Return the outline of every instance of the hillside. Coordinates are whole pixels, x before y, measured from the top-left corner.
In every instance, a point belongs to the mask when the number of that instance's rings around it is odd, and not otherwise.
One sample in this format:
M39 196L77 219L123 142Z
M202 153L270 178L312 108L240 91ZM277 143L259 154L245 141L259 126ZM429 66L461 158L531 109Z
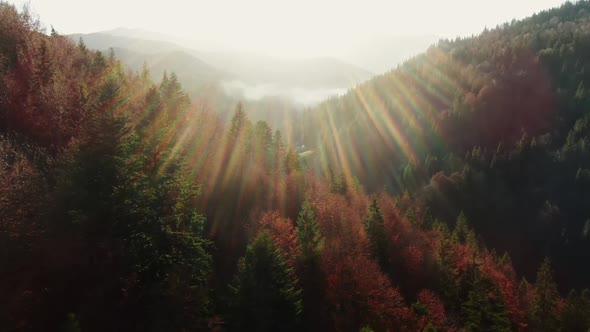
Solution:
M206 85L212 85L233 78L230 74L208 64L191 54L185 49L173 43L153 40L134 38L104 33L76 34L68 36L72 41L78 43L81 38L85 45L92 49L101 51L106 54L112 49L119 60L131 70L140 71L145 63L153 75L160 78L165 71L178 74L181 81L190 90L197 90Z
M590 324L588 260L590 161L587 151L589 129L585 83L590 49L590 1L571 4L484 32L478 37L442 42L402 66L305 112L301 129L291 122L291 134L249 116L256 112L288 111L272 98L262 110L252 103L237 103L228 122L200 96L190 98L177 74L153 76L148 68L130 71L115 55L91 49L53 31L47 34L33 14L0 1L0 252L0 330L13 331L380 331L588 331ZM301 136L310 150L295 147L286 136Z
M146 36L142 38L138 38L137 34L132 34L133 37L122 35L107 31L108 32L100 32L85 34L72 34L67 36L74 42L78 42L81 37L87 46L92 49L103 51L105 51L111 48L121 48L143 54L152 54L165 53L179 51L183 48L171 42L150 39Z
M220 71L230 74L232 78L253 86L264 84L274 85L285 88L348 88L373 76L369 71L333 58L316 58L300 60L296 59L282 59L261 55L249 53L222 51L207 51L196 49L191 46L183 46L158 39L163 37L157 34L132 30L119 29L119 30L88 34L75 34L70 36L76 43L81 36L87 46L93 49L105 51L111 48L122 48L135 53L144 54L147 60L154 54L166 54L169 62L164 62L163 66L173 67L177 66L173 55L167 54L180 51L185 52L184 56L192 56L206 63ZM183 70L188 71L191 75L198 76L202 73L198 71L190 72L190 67ZM121 59L126 65L126 58Z
M229 71L234 73L243 81L250 84L274 84L285 87L314 88L349 88L372 77L372 73L360 67L332 58L288 59L284 59L250 53L208 52L200 52L199 55L206 61L220 68L225 68Z
M182 50L178 50L159 53L138 53L126 48L113 48L113 51L119 60L133 71L140 71L145 63L153 76L160 78L166 72L170 73L174 72L178 75L179 79L187 89L194 90L198 90L205 85L213 85L222 81L231 79L232 75L209 65L201 60Z
M398 68L365 83L342 97L329 100L307 113L304 123L305 145L316 152L315 167L329 173L343 171L351 180L354 176L370 190L384 190L399 194L406 192L422 202L434 217L452 225L462 210L488 245L501 252L508 250L517 269L530 278L545 255L551 257L556 265L558 277L566 286L583 287L590 278L590 270L577 262L589 258L590 246L588 231L590 216L586 175L590 167L588 119L590 51L590 3L582 1L538 14L524 20L507 23L473 38L443 40Z

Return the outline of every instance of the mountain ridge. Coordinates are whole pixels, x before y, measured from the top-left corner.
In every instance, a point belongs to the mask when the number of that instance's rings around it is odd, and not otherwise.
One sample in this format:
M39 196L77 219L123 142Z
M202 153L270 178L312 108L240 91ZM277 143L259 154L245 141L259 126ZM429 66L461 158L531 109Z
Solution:
M178 51L183 51L214 68L225 72L242 81L252 84L266 84L270 83L293 87L349 88L373 76L371 72L333 57L321 57L305 59L285 59L251 53L220 52L202 51L188 47L184 47L175 43L159 40L155 37L149 40L145 34L150 32L119 28L111 31L115 31L114 35L107 31L88 34L74 34L67 36L76 42L81 37L89 48L105 51L112 47L128 49L135 52L149 54ZM134 37L138 35L142 36L142 40Z

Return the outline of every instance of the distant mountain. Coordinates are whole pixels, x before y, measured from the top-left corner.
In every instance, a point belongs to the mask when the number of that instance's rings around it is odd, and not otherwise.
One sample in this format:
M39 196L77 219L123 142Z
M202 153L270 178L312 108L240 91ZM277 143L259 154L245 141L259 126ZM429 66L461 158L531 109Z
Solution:
M85 43L89 48L97 50L107 50L110 48L124 48L134 52L148 54L161 53L182 50L183 48L176 44L170 42L145 38L140 38L120 35L107 32L96 32L98 33L80 34L72 34L67 36L76 42L82 37Z
M146 40L161 41L175 43L175 39L168 35L137 28L132 28L120 27L115 29L107 30L102 32L103 34L107 34L111 36L125 37L129 38Z
M384 73L393 69L398 65L409 58L425 51L431 45L437 42L440 38L434 35L399 35L395 36L389 35L383 35L379 36L373 36L369 37L360 44L352 45L346 54L342 56L342 59L348 62L353 63L368 69L376 73Z
M143 54L159 54L182 51L185 57L190 55L218 69L230 74L237 80L249 85L268 84L285 88L349 88L372 77L373 73L358 66L350 64L335 58L283 59L251 53L220 51L205 51L191 48L191 45L177 44L182 41L171 39L164 35L136 29L119 29L96 33L69 35L73 39L77 41L81 36L87 46L93 49L104 50L111 48L125 49L131 52ZM176 60L175 56L170 56L167 60ZM126 63L126 59L122 56L122 60ZM169 68L174 66L171 62Z
M284 59L250 53L208 52L197 52L198 56L210 64L219 68L224 68L238 77L246 83L255 84L277 84L285 87L310 88L349 88L374 76L371 72L358 66L333 58Z
M222 81L232 79L232 75L209 65L198 58L182 50L172 50L167 52L157 53L139 53L126 48L118 48L113 49L117 57L132 70L139 71L146 62L153 78L157 81L163 75L164 71L176 73L178 77L188 91L199 88L203 85Z
M364 78L362 74L366 74L367 70L376 74L384 73L393 69L399 64L411 57L424 51L431 45L437 42L441 37L433 35L398 34L384 34L368 36L361 42L350 42L347 50L331 59L310 59L299 61L305 63L326 60L342 64L344 70L349 70L351 65L361 70L358 76ZM141 29L119 28L102 32L110 35L133 38L172 42L190 49L200 50L195 54L210 64L225 68L229 66L237 71L247 71L250 66L260 68L260 61L273 63L279 59L244 52L230 51L219 45L214 45L210 42L203 40L191 41L183 40L167 35ZM313 67L313 63L309 65Z

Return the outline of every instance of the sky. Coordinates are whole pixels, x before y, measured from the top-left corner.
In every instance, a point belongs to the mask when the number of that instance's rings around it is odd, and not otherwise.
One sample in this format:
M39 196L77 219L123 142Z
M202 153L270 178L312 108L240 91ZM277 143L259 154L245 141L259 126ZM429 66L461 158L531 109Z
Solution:
M329 55L335 56L350 49L351 45L362 45L363 40L385 38L389 36L427 36L445 37L468 36L510 20L523 18L541 10L559 6L564 0L417 0L409 1L387 0L232 0L164 0L7 0L19 7L26 2L48 28L51 24L61 34L97 32L121 27L145 29L174 36L180 39L200 41L204 45L214 45L230 49L284 56L304 57Z

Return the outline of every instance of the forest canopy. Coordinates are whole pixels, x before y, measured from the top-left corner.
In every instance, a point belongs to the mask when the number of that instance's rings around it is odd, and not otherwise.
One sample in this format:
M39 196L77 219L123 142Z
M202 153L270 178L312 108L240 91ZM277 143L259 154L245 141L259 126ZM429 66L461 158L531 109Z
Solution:
M77 44L53 30L48 35L33 14L0 1L0 282L0 329L10 331L485 331L587 331L590 327L590 270L586 263L590 249L590 212L587 192L590 188L589 99L590 2L580 1L497 27L470 38L442 41L404 64L306 112L298 129L308 150L302 153L264 120L252 121L247 107L239 103L228 121L199 100L190 99L176 73L167 71L155 78L146 67L139 71L128 70L115 55L89 49L81 38Z

